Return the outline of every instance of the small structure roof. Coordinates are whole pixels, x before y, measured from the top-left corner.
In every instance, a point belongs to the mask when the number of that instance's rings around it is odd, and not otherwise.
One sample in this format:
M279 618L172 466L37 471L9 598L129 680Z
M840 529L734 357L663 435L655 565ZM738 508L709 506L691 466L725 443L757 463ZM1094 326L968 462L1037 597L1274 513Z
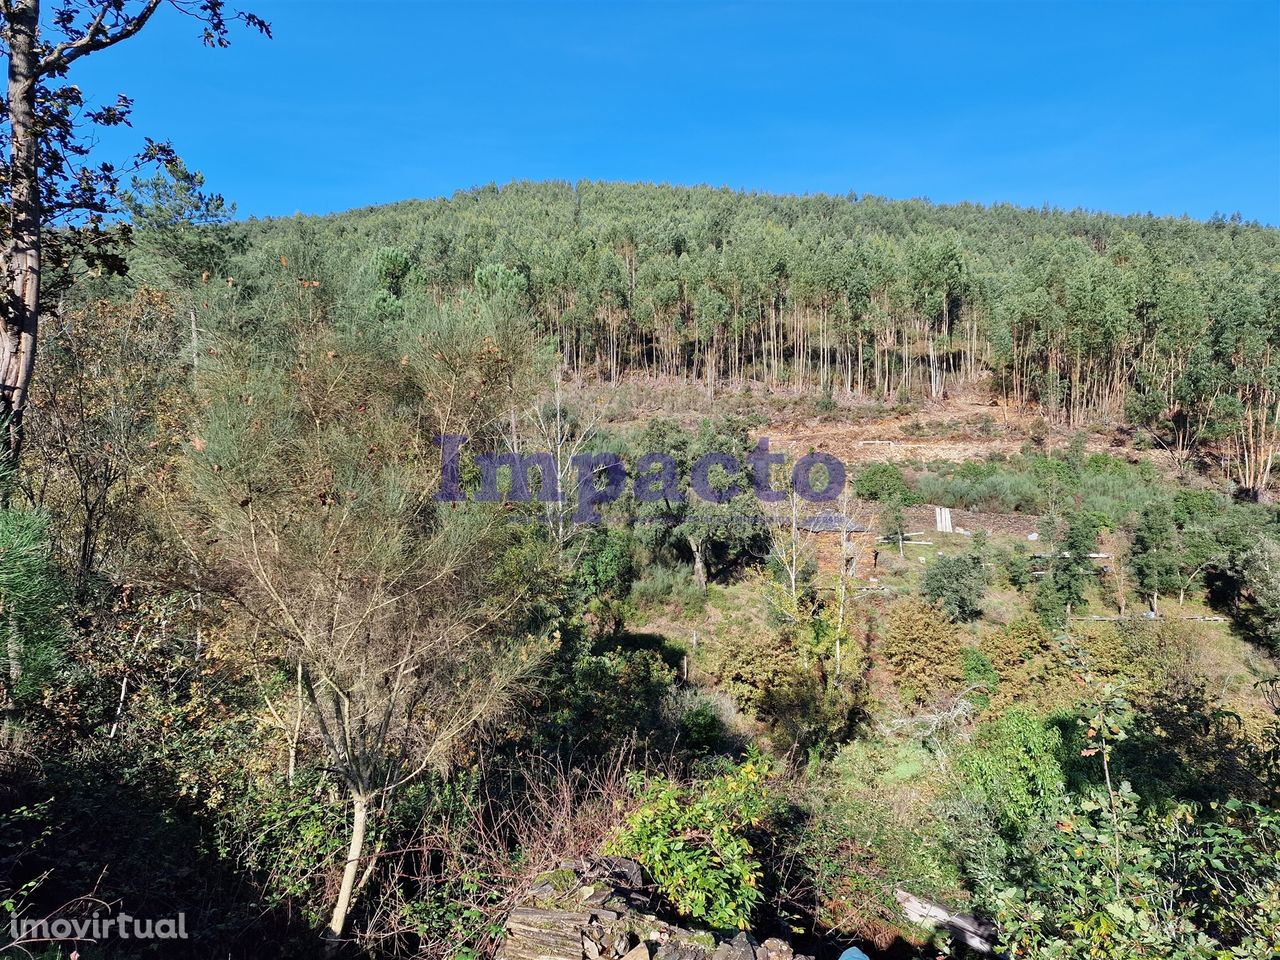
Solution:
M824 510L818 513L800 520L797 525L804 530L817 533L840 532L847 532L856 533L867 532L868 527L834 510Z

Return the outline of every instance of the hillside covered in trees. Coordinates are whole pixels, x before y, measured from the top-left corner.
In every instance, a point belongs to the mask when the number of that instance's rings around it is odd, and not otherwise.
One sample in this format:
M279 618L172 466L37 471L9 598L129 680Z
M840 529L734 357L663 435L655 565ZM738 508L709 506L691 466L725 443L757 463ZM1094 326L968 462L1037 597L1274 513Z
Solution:
M1221 217L1211 221L883 200L875 197L784 197L719 190L583 182L517 184L473 190L442 201L406 203L317 220L253 224L245 229L254 244L281 245L291 235L315 245L298 271L330 269L329 289L315 295L375 321L398 315L414 299L442 300L504 271L544 334L556 339L569 375L615 381L630 375L700 381L712 389L748 384L860 399L935 398L976 385L1015 405L1035 405L1050 421L1074 427L1128 418L1184 460L1217 442L1243 488L1265 489L1277 440L1277 344L1280 340L1280 241L1276 230Z
M199 178L175 162L128 190L127 273L75 259L54 273L20 463L0 518L0 599L7 664L0 760L0 949L40 957L492 957L516 934L580 957L674 955L653 930L684 929L690 959L747 934L826 960L853 945L876 958L964 956L964 939L902 905L927 902L968 918L1008 956L1270 960L1280 931L1280 517L1268 492L1280 429L1280 231L1249 224L616 184L517 184L330 216L235 222ZM184 922L179 940L49 937L21 922L123 915ZM675 464L667 495L583 485L574 458L639 474L654 451ZM791 467L821 453L848 472L823 503L805 500ZM770 486L767 499L713 465L704 478L720 496L696 496L697 465L727 459ZM637 918L618 941L593 941L582 913ZM602 863L635 874L643 907L598 882ZM588 932L579 954L573 937L527 924L549 913ZM511 467L517 454L540 457L522 484ZM450 469L441 436L468 437ZM766 437L779 460L751 461Z

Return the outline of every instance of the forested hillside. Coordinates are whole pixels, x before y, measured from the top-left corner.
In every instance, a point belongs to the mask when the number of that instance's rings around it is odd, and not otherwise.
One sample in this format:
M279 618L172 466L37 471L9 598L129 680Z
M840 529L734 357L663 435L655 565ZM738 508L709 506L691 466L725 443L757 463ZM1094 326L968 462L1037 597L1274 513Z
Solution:
M0 522L0 705L0 952L45 958L498 957L833 960L852 945L878 960L965 955L959 923L929 924L919 904L961 918L985 945L1028 960L1270 960L1280 953L1280 515L1267 494L1280 428L1280 232L1250 224L629 185L521 184L323 217L241 222L176 160L124 198L133 235L108 234L128 271L80 258L49 267L39 363ZM51 935L35 922L123 916L153 920L151 939ZM827 499L808 499L794 469L806 460L826 479ZM638 484L646 462L672 465L657 497ZM157 941L158 922L182 918L184 937ZM777 460L753 460L767 438Z
M582 182L522 184L473 190L442 201L405 203L316 220L253 224L247 229L254 242L277 243L295 231L317 247L313 255L342 265L329 296L375 320L396 312L406 298L446 298L499 266L513 273L523 301L560 345L569 374L617 379L635 374L699 380L711 388L745 383L862 398L935 398L977 383L1016 404L1035 404L1049 419L1075 427L1127 418L1150 429L1183 459L1206 441L1221 441L1242 486L1257 491L1266 485L1277 437L1280 318L1280 232L1231 218L1211 221L897 201L855 196L787 197L709 189Z

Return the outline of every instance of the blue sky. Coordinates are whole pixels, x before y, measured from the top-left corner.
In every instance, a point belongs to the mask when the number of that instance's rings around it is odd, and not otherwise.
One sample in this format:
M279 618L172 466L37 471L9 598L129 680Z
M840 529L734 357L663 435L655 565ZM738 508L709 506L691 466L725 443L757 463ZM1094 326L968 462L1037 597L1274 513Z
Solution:
M201 48L194 23L168 7L138 38L78 63L71 78L101 102L123 91L136 99L133 139L105 138L102 151L119 153L143 134L166 139L246 216L325 212L519 179L642 180L784 192L844 192L1098 209L1207 217L1217 210L1280 224L1280 0L1211 2L867 2L461 3L376 0L243 0L274 25L273 41L239 31L227 51Z

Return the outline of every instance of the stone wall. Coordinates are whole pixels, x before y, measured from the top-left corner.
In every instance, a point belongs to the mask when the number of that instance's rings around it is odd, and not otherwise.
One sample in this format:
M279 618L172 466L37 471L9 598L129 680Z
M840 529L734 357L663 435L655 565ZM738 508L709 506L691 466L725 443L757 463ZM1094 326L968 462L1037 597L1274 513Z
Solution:
M759 943L748 933L742 932L730 938L720 937L709 931L692 929L661 919L652 890L645 886L640 866L629 859L604 857L594 861L563 864L560 869L539 878L526 902L512 911L508 919L505 939L498 953L499 960L813 960L795 954L788 944L775 938Z

